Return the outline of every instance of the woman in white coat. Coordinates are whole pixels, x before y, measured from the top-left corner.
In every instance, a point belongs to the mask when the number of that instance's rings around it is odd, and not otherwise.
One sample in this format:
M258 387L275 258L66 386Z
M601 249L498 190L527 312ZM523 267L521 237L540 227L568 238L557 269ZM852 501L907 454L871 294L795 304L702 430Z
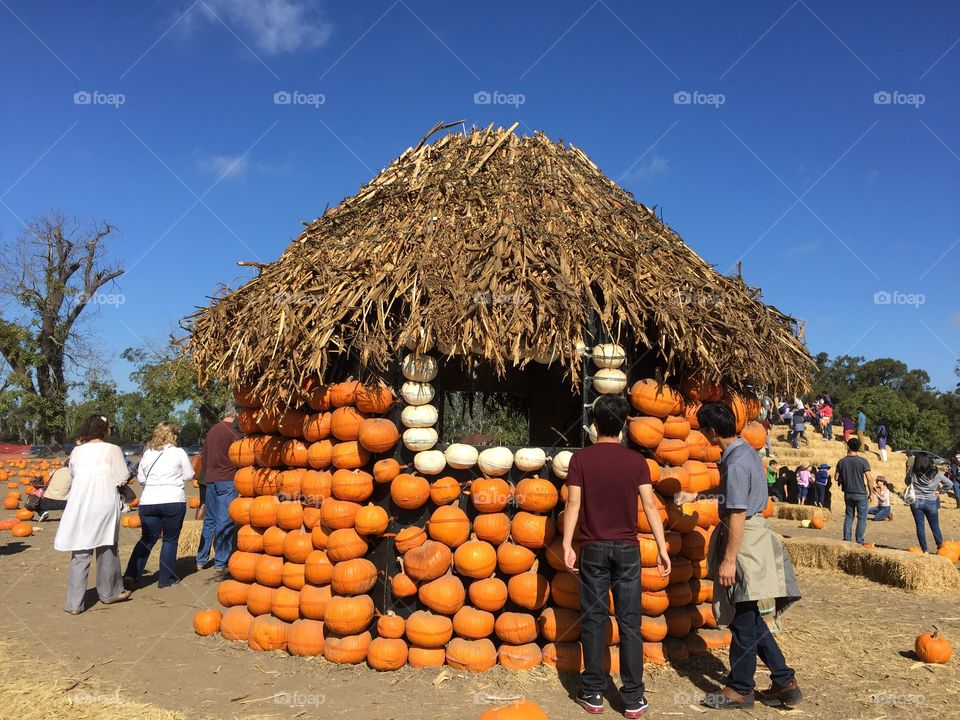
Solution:
M82 423L78 436L79 444L71 453L69 463L72 479L71 491L54 542L55 549L72 553L69 570L66 611L72 615L83 612L90 562L95 552L97 564L97 589L100 600L106 604L128 600L130 595L123 590L118 549L119 528L122 502L118 490L129 481L129 472L122 452L118 446L105 442L110 434L109 422L101 415L91 415Z

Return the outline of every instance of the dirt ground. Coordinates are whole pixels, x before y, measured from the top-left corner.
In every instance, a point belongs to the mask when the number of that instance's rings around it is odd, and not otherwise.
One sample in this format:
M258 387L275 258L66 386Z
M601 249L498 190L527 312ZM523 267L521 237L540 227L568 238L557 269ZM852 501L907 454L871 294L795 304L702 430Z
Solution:
M190 621L195 610L217 604L212 570L190 574L180 586L159 591L154 574L130 602L112 606L96 605L79 617L63 613L67 556L51 549L57 522L37 524L37 534L21 541L4 534L0 548L0 629L8 651L33 660L47 678L81 699L107 697L146 703L181 712L188 718L327 718L343 714L361 720L419 717L472 719L500 700L525 696L540 704L551 718L576 718L584 715L569 699L577 677L559 677L549 668L515 674L500 668L477 676L449 669L378 674L364 667L335 666L321 659L251 652L245 645L194 635ZM806 703L791 712L757 706L749 716L768 719L784 714L825 719L914 717L960 718L960 659L943 666L924 666L912 656L913 639L922 629L936 622L953 641L960 641L960 608L955 597L922 596L837 573L801 569L798 573L805 598L783 617L784 630L778 637L806 695ZM727 656L721 654L664 667L646 665L648 695L655 717L701 717L706 711L696 706L699 696L722 680ZM894 522L869 525L868 541L900 547L915 543L912 521L901 508ZM960 538L960 510L942 510L947 537ZM136 540L138 531L122 528L121 551L126 557ZM785 534L811 533L792 521L777 520L775 525ZM834 538L840 533L840 520L836 515L821 533ZM769 679L761 665L757 684L766 685ZM147 571L156 572L156 550ZM616 702L606 712L616 717Z

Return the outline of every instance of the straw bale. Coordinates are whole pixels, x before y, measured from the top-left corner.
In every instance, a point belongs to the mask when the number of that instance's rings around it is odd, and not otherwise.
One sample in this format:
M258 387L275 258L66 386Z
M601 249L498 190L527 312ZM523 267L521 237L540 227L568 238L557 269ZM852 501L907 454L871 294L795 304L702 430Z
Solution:
M777 502L773 506L773 517L782 519L793 520L809 520L816 516L820 516L826 521L830 519L831 513L829 509L811 506Z
M876 582L927 594L960 593L960 572L945 558L933 555L914 555L901 550L874 548L866 548L852 543L829 539L786 538L784 542L794 566L832 570L863 577Z

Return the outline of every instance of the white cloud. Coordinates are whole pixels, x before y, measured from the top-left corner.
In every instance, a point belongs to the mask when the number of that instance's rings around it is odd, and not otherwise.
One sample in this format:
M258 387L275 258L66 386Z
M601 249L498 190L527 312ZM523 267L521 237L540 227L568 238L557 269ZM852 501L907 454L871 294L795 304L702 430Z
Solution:
M324 46L332 34L332 25L323 19L317 2L313 0L200 0L196 14L191 13L191 22L200 17L219 26L221 22L245 41L252 36L254 46L260 51L271 55Z
M248 156L244 155L213 155L199 160L198 165L200 169L214 175L219 179L238 179L245 174L249 166Z
M648 161L639 165L628 174L631 179L643 181L650 180L665 173L669 168L669 159L654 154Z

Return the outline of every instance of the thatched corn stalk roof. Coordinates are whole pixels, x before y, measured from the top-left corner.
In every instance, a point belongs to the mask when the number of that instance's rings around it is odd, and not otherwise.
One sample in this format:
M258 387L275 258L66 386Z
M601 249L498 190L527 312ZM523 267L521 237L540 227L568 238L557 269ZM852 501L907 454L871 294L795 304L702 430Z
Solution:
M433 341L441 351L488 362L498 371L530 361L532 355L558 358L573 383L579 382L582 358L574 349L595 313L605 334L615 339L628 335L660 356L666 375L697 371L739 387L748 384L789 392L804 387L813 364L791 318L762 303L758 290L712 269L650 210L604 175L578 147L552 142L542 133L520 138L513 127L450 134L407 150L361 190L308 225L275 263L259 266L259 275L234 291L224 293L188 319L189 349L203 380L214 376L235 385L253 384L269 397L285 400L312 374L323 378L333 358L350 352L371 375L387 373L405 339L419 337L421 350Z

